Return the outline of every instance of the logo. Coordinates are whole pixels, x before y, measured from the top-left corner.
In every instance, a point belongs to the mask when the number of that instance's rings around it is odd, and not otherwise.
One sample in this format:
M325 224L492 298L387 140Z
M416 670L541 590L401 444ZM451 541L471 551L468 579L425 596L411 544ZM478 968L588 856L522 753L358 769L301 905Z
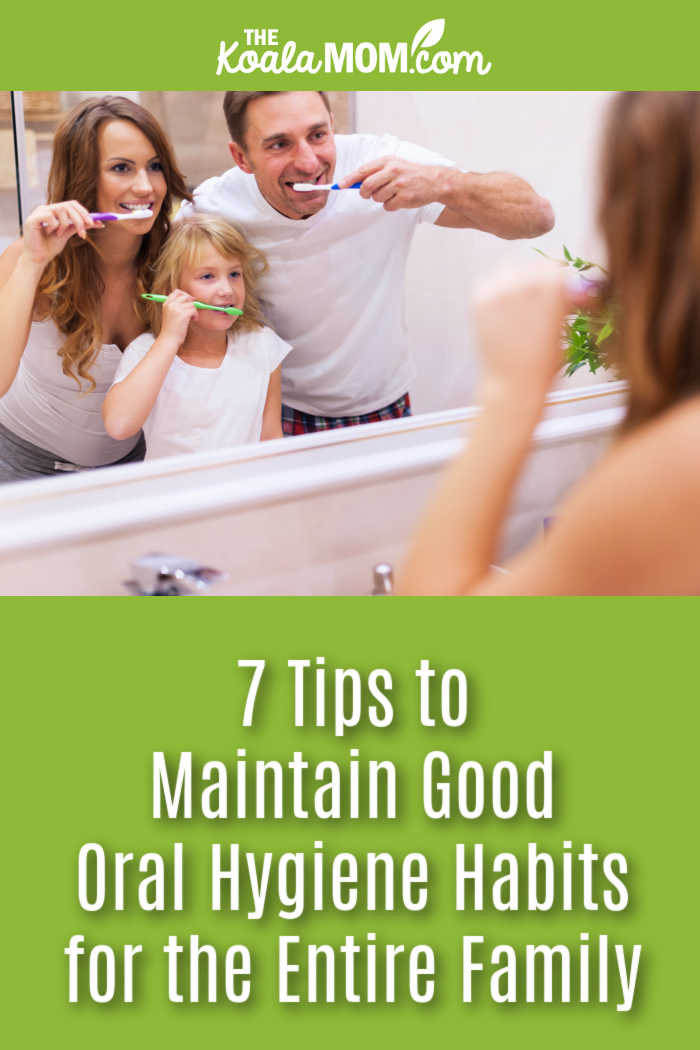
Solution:
M446 75L476 74L484 77L493 66L480 50L434 50L441 41L445 32L445 19L435 19L424 24L415 33L409 47L408 41L392 42L326 42L322 53L300 49L295 40L279 41L279 29L263 29L247 28L243 30L244 46L238 40L230 44L220 41L216 75L261 73L282 74L397 73Z

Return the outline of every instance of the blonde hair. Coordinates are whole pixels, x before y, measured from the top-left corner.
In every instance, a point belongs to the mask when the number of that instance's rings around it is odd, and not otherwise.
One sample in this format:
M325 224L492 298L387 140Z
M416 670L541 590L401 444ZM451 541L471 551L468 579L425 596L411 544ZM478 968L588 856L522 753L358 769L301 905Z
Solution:
M187 267L195 266L203 248L211 245L223 258L240 260L246 294L242 315L234 322L238 331L253 330L264 326L264 318L256 292L257 277L267 271L267 262L264 255L250 243L237 228L217 215L195 213L176 222L157 260L151 291L156 294L168 295L178 287L183 270ZM162 319L162 306L149 302L147 311L150 330L157 336L160 331Z
M115 120L128 121L136 126L152 144L160 162L166 185L166 194L159 213L149 233L144 236L135 264L138 293L145 290L153 264L170 230L169 216L176 198L192 199L177 164L171 146L162 128L147 110L128 99L117 95L85 100L66 115L56 130L48 186L48 203L76 199L89 210L96 210L99 161L98 132L103 123ZM93 390L95 383L90 370L103 344L101 314L104 285L97 265L99 250L89 237L86 241L72 237L61 252L48 263L38 287L37 300L47 302L46 314L66 338L58 353L62 360L62 372L73 378L80 388L83 378ZM134 305L135 314L145 326L146 314L142 301L137 295Z

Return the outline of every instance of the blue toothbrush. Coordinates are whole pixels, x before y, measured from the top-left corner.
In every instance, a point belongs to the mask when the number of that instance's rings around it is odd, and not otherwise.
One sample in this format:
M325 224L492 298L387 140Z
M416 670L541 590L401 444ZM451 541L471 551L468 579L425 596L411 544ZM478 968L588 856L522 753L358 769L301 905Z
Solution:
M310 192L322 190L337 190L342 189L338 183L328 184L294 183L292 188L297 191ZM342 187L345 189L354 189L359 188L362 184L361 180L360 182L356 182L347 187Z

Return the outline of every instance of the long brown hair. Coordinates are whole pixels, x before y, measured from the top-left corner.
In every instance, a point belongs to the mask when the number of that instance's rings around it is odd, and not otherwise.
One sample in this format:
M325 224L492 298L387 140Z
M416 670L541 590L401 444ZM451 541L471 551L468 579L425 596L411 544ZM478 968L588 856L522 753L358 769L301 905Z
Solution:
M237 258L240 262L245 289L245 300L242 314L235 323L234 333L262 328L265 322L256 291L257 278L268 270L265 255L254 247L235 226L219 216L205 213L194 213L176 222L156 263L152 291L157 294L168 295L177 288L184 268L195 264L203 248L210 245L225 259ZM157 336L160 332L162 317L162 306L150 302L148 312L149 329Z
M135 264L139 292L144 291L150 282L152 267L167 237L170 226L170 214L176 198L191 199L167 136L153 116L145 109L127 98L115 95L85 100L66 115L56 130L48 186L48 203L56 203L66 200L77 200L89 210L96 210L99 157L97 140L99 128L105 121L126 120L135 125L152 144L160 162L166 183L166 195L152 229L143 239ZM44 270L37 295L48 302L48 315L67 338L59 351L64 374L73 377L80 387L82 378L94 389L95 383L90 370L102 346L101 303L104 287L97 264L97 247L88 235L86 242L74 236ZM138 295L134 302L135 313L146 327L146 309Z
M610 284L609 291L617 317L617 347L621 370L629 385L629 401L625 429L644 422L690 394L700 391L700 92L632 92L619 94L611 104L603 146L599 222L606 240Z

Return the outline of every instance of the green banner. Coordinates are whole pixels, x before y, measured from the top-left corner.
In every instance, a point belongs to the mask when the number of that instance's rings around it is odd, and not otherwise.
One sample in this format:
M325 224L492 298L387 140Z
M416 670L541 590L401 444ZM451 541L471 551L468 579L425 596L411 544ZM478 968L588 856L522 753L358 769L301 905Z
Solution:
M696 89L700 84L697 57L698 10L674 0L655 11L635 4L592 0L577 7L563 5L557 0L491 5L444 2L416 10L415 6L380 5L363 0L346 5L292 5L275 0L249 9L217 0L204 6L172 2L146 11L124 13L78 0L67 9L42 1L26 6L14 4L4 16L0 81L4 89L128 89L289 89L312 86L336 90L573 90Z
M3 906L5 1025L9 1045L180 1047L240 1043L353 1047L391 1042L417 1049L436 1039L481 1040L487 1045L652 1047L685 1039L692 1026L696 954L693 909L697 848L692 831L696 796L695 599L227 599L187 602L117 599L5 599L0 604L4 628L5 705Z

